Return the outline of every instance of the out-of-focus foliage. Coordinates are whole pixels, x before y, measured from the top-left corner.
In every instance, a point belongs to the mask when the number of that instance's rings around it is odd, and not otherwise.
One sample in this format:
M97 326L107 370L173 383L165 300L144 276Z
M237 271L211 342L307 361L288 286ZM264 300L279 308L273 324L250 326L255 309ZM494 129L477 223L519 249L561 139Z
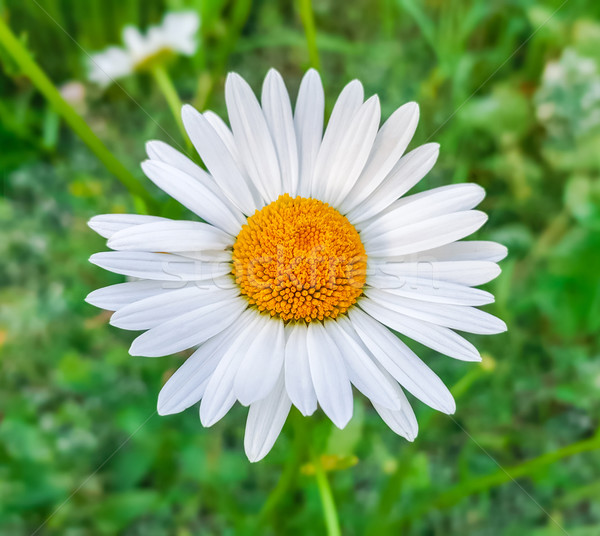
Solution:
M379 93L385 117L406 100L419 101L422 117L413 146L429 140L441 142L441 158L420 189L469 180L483 185L488 193L483 205L491 220L479 236L504 242L511 250L500 277L489 285L498 301L488 309L507 321L509 332L492 338L472 338L487 357L482 365L458 363L418 347L419 354L455 389L459 406L454 420L414 402L422 430L413 446L393 434L359 399L353 420L343 432L320 421L311 440L323 443L344 534L444 534L549 536L562 533L557 523L574 536L600 534L600 452L584 452L531 471L516 483L492 484L470 491L473 480L595 435L600 424L600 6L582 0L556 1L325 0L313 3L329 111L338 90L353 77L363 80L367 93ZM195 410L164 418L155 415L155 398L165 378L186 356L157 359L132 358L126 353L133 335L108 327L108 316L82 301L89 291L121 280L86 263L89 255L105 246L85 225L93 214L137 210L127 192L103 169L0 49L0 536L35 534L62 535L322 534L319 499L304 443L293 440L307 428L304 419L292 418L268 458L256 465L247 463L242 445L245 410L238 408L211 430L202 429ZM146 25L158 21L166 9L194 8L202 14L201 47L196 57L176 60L168 67L183 100L224 112L222 88L226 70L238 70L257 90L269 66L281 70L293 95L309 58L296 4L284 1L162 0L0 1L1 12L58 86L71 81L69 98L111 150L139 176L145 140L155 138L183 146L164 100L148 76L134 76L102 92L85 82L86 54L118 41L123 24ZM177 217L181 209L148 183L150 191L165 202L161 213ZM437 500L446 491L453 500Z

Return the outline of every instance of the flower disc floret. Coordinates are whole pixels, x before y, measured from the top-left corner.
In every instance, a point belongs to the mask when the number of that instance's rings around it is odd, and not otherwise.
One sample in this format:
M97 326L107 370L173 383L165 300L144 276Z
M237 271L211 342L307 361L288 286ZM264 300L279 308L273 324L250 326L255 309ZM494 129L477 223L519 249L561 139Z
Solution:
M361 294L366 278L366 253L358 233L346 217L327 204L315 199L298 197L293 198L285 194L250 217L240 232L233 247L233 273L243 295L260 310L287 321L311 321L317 319L335 318L349 309Z

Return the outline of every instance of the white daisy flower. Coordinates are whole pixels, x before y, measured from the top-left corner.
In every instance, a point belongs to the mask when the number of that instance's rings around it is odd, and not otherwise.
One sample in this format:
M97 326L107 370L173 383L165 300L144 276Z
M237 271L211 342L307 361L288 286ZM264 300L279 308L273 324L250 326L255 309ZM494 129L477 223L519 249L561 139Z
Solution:
M419 112L415 102L400 107L380 128L380 105L376 95L364 101L362 85L355 79L341 92L324 133L324 92L318 73L310 69L301 83L294 113L282 77L272 69L264 81L260 103L247 83L237 74L228 75L225 92L231 130L216 114L183 107L184 125L208 172L161 141L148 142L143 171L158 186L205 221L176 221L152 216L108 215L93 217L89 225L107 239L113 251L92 255L91 262L108 270L141 279L93 291L86 299L93 305L115 311L110 324L127 330L147 330L131 344L131 355L156 357L194 348L194 352L166 383L158 398L158 412L163 415L180 412L200 401L200 420L209 427L223 417L237 400L249 408L244 447L251 462L262 459L271 449L293 404L306 416L320 407L336 426L343 429L353 414L353 386L363 393L393 431L413 441L418 425L403 388L436 410L451 414L456 410L453 397L435 373L391 330L451 357L467 361L480 361L478 350L454 330L482 334L506 331L504 322L475 307L495 301L491 293L475 288L500 274L497 262L507 254L503 245L484 241L459 241L483 226L487 215L473 208L484 198L484 190L476 184L458 184L404 196L432 168L440 147L432 142L404 154L416 128Z
M145 35L141 33L139 29L133 26L126 26L123 30L124 48L112 46L101 52L92 55L89 66L89 80L103 87L107 87L115 80L131 74L136 71L143 70L157 63L174 54L179 54L190 56L196 52L198 45L196 35L200 26L200 20L198 14L193 11L167 13L159 25L149 27Z

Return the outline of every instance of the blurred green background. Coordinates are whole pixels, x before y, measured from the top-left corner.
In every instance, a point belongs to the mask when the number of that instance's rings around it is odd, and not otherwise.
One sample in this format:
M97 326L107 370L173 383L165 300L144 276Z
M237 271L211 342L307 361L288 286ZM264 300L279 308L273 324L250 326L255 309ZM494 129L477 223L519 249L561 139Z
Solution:
M600 4L586 1L480 0L325 0L313 2L318 57L307 44L303 17L308 1L13 0L0 2L0 14L56 85L81 81L69 99L95 133L161 203L161 214L177 217L183 213L142 176L139 166L147 139L184 144L163 96L149 75L135 74L103 91L86 82L86 54L119 43L123 24L155 24L167 10L196 9L202 14L201 45L195 57L175 59L167 68L183 101L224 113L223 84L227 70L239 71L257 91L269 66L280 69L294 97L304 69L320 60L329 111L342 85L358 77L369 94L379 93L385 118L404 101L419 101L422 119L412 147L429 140L441 143L439 163L418 188L473 180L489 192L481 208L491 216L479 237L506 243L510 251L500 278L488 285L498 301L488 309L507 321L509 332L495 337L470 337L485 355L482 365L456 362L419 347L418 352L452 389L459 405L454 420L415 402L421 432L413 445L396 436L358 396L353 421L340 433L322 420L319 425L344 534L593 536L600 533L600 336ZM105 249L104 241L85 226L93 214L141 210L139 205L71 130L0 45L0 535L77 535L324 534L317 487L306 463L306 447L293 447L294 427L289 421L268 458L251 465L243 454L244 409L238 407L212 429L202 429L195 409L168 418L155 415L156 396L163 382L185 356L150 359L129 357L127 351L133 335L107 326L108 315L83 302L88 291L122 280L87 263L88 255Z

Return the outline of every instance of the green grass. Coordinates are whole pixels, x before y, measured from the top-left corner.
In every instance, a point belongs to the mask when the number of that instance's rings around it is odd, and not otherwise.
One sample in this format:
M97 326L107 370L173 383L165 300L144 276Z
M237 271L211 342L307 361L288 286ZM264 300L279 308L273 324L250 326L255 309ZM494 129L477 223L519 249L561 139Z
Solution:
M327 493L322 473L311 475L310 454L319 444L336 470L326 472L343 534L552 536L566 533L584 536L600 533L600 510L598 505L600 378L600 98L600 8L586 1L426 1L394 0L270 1L6 0L0 3L0 74L0 536L62 535L325 534L319 487ZM86 83L86 105L69 109L53 89L70 80L85 80L86 54L118 42L122 25L158 22L166 9L198 8L203 20L200 51L194 57L177 59L166 67L180 100L224 114L223 81L229 69L241 73L257 91L268 68L280 69L293 96L305 69L320 64L329 112L338 92L351 78L361 78L368 94L379 93L385 118L407 100L419 101L422 116L412 147L430 140L441 143L440 160L419 189L472 180L486 188L485 210L491 219L478 236L507 244L510 252L499 278L487 286L498 300L487 309L507 321L509 332L493 337L469 337L485 355L483 365L456 362L414 345L420 354L454 391L458 408L453 420L414 402L421 431L413 445L394 435L359 396L355 403L355 417L345 431L334 430L323 420L314 418L310 435L306 420L293 413L268 458L250 465L243 454L244 409L238 407L212 429L203 430L194 409L167 418L155 415L156 396L167 375L182 362L182 355L152 360L127 356L132 334L109 327L107 316L82 301L89 291L121 280L87 263L88 256L106 246L85 224L94 213L145 211L177 218L186 213L145 179L139 167L147 139L160 139L187 150L171 111L177 95L169 94L168 81L140 73L103 92ZM544 66L550 61L560 61L567 75L561 83L543 83ZM9 27L21 44L10 44Z

